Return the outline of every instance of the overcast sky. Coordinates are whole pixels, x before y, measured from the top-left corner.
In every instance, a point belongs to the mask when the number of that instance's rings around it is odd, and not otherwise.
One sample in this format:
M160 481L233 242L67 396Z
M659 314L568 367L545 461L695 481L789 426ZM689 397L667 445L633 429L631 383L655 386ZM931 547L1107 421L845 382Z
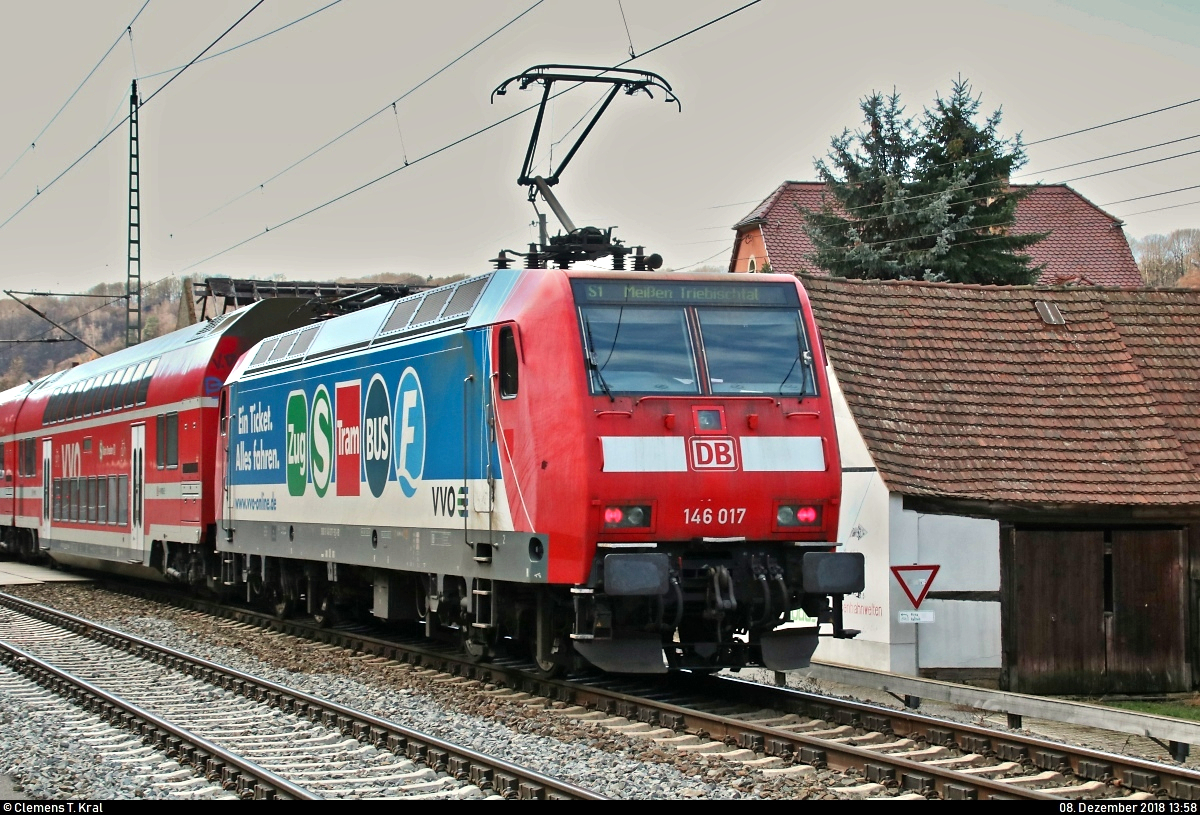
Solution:
M541 62L613 65L645 51L743 4L732 0L546 0L395 106L389 104L528 9L536 0L344 0L285 30L190 68L140 109L143 279L147 282L178 273L319 280L389 271L437 276L484 271L499 248L522 249L534 236L532 211L516 181L534 117L525 115L427 159L417 160L537 101L533 90L488 100L499 82ZM813 159L826 153L831 135L860 124L859 100L873 90L897 90L914 116L960 74L971 81L987 112L1003 106L1003 132L1032 142L1200 97L1200 5L1192 0L1010 0L809 2L766 0L627 66L658 72L675 87L684 109L642 97L619 97L563 175L558 194L577 225L618 226L617 237L663 255L668 267L727 263L733 224L785 179L813 179ZM0 255L1 287L67 292L125 279L128 130L124 126L51 186L51 182L128 112L128 82L139 75L143 101L251 8L256 0L151 0L125 36L42 136L41 132L142 7L145 0L0 0ZM1200 134L1200 103L1030 147L1024 182L1056 182L1200 149L1200 138L1060 171L1051 168ZM1200 184L1200 154L1072 182L1072 187L1125 222L1134 237L1199 224L1198 189L1107 206L1112 202ZM243 43L327 5L330 0L266 0L209 53ZM549 142L560 138L597 99L599 88L582 88L557 101L548 115ZM288 225L278 225L405 164L410 167ZM290 171L268 179L384 107L386 112Z

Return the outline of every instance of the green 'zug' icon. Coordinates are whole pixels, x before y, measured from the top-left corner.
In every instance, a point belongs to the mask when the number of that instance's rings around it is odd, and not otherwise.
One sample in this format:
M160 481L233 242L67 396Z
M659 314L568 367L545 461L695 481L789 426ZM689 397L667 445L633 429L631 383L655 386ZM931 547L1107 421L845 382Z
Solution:
M293 496L302 496L306 489L309 451L308 438L308 413L307 400L303 391L298 390L289 393L286 411L287 481L289 494Z

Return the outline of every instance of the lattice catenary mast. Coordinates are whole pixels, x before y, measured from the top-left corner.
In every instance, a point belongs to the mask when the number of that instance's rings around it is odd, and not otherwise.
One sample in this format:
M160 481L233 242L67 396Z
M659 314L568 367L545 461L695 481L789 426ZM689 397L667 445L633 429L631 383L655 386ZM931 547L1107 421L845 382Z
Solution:
M128 233L127 283L126 306L126 347L138 344L142 341L142 307L140 253L140 204L138 114L138 97L136 78L132 83L130 101L129 223Z

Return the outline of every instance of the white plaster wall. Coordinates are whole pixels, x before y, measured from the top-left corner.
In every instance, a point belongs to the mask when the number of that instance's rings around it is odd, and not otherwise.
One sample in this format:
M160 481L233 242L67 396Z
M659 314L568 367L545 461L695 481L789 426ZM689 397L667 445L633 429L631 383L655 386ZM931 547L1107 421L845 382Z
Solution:
M874 462L850 412L833 370L827 367L834 408L843 473L838 543L847 551L864 553L866 568L866 585L862 594L845 597L843 604L843 621L847 628L859 629L861 633L853 640L822 639L815 655L816 659L872 669L912 674L916 671L915 650L912 641L896 644L891 620L895 617L891 596L889 562L889 499L887 487L875 469Z
M957 668L1000 668L1000 603L987 601L925 600L920 609L934 612L935 622L922 624L898 623L897 612L914 608L890 570L893 565L940 565L931 591L999 591L999 523L993 520L923 514L904 510L902 496L888 492L854 420L832 367L828 370L843 471L838 543L847 551L863 552L866 562L866 586L863 593L843 599L844 625L862 631L853 641L823 638L815 659L915 676L920 667Z
M933 591L998 591L1000 586L999 521L954 516L905 513L915 515L918 528L918 562L922 564L937 564L941 566L932 587Z
M942 600L925 600L920 609L934 612L936 622L910 625L917 632L919 668L997 668L1001 667L1000 642L1000 602L987 602Z

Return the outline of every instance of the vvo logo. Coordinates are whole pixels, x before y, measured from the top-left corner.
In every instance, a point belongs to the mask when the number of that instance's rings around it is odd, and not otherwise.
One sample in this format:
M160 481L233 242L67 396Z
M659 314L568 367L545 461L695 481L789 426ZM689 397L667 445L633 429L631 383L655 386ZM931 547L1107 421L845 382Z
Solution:
M689 446L692 468L698 470L737 470L738 466L736 441L731 437L691 437Z
M414 369L410 367L403 372L397 391L395 425L396 429L395 462L397 480L405 496L412 497L416 492L418 482L422 480L426 446L426 428L424 400L420 380Z
M327 492L333 472L333 450L334 446L333 413L329 393L325 385L319 385L313 397L310 434L309 458L314 489L319 497L323 497Z

